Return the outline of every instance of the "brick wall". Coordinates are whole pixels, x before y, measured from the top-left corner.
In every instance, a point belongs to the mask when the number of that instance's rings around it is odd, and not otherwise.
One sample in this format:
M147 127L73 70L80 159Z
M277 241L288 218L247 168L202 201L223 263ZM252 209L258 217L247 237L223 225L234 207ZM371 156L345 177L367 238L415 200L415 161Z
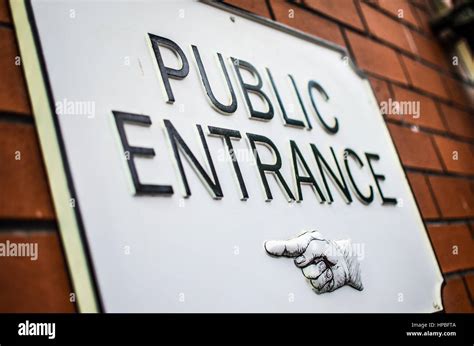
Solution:
M474 87L465 82L451 64L452 57L448 56L429 31L430 5L428 0L310 0L289 2L281 0L225 0L231 5L264 16L346 47L359 67L366 72L379 101L419 101L421 115L384 115L418 203L446 281L443 291L444 308L448 312L474 312L474 244ZM0 0L0 159L0 241L34 241L40 244L40 255L37 261L14 258L0 258L0 311L75 311L75 305L69 302L71 288L51 200L21 67L15 64L15 58L18 54L13 27L6 0Z

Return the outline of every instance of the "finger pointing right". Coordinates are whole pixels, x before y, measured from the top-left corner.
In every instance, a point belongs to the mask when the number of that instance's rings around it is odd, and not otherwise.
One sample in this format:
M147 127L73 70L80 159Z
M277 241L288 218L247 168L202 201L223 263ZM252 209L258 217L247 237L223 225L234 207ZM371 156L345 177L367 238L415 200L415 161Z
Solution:
M280 240L272 240L265 242L264 246L266 251L271 255L276 256L295 257L301 255L306 249L308 245L314 238L312 232L307 232L295 238L288 240L284 241Z

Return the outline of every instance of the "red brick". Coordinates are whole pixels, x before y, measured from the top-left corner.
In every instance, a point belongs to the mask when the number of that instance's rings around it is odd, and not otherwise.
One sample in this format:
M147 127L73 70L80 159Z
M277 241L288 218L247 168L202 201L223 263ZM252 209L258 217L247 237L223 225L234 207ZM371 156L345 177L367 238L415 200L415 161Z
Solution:
M412 9L418 9L423 12L427 12L428 11L430 6L429 4L431 0L411 0L414 5L416 5L417 6L412 6Z
M469 300L469 297L466 290L463 282L461 278L456 278L447 281L444 287L443 292L443 303L445 312L450 313L466 313L473 312L473 309Z
M418 27L426 33L431 34L431 29L429 23L430 17L428 13L426 11L419 8L415 6L412 6L412 9L418 22Z
M355 33L351 32L346 33L355 56L356 61L359 67L374 74L388 78L403 83L408 83L404 73L397 54L394 50Z
M439 112L434 101L430 98L413 91L393 85L394 101L401 102L419 102L419 115L413 113L409 114L399 115L393 114L388 117L399 120L415 125L443 131L446 130Z
M473 115L453 107L442 104L441 106L441 110L444 116L445 122L447 126L449 131L457 135L469 138L474 138L474 119Z
M430 176L429 181L438 205L440 207L441 215L446 218L455 218L474 217L474 181L460 178L437 176Z
M452 71L452 66L449 61L447 56L441 47L438 42L433 39L427 37L413 30L410 30L413 39L416 46L416 51L413 52L422 58L434 64L444 68L445 70Z
M48 185L37 138L33 125L4 122L0 122L0 192L0 218L19 219L29 219L50 220L54 219L54 213L50 196ZM16 160L16 154L18 151L21 155L20 160Z
M474 275L466 275L464 278L468 287L469 292L472 299L474 299Z
M412 7L407 0L379 0L378 2L380 7L386 10L396 16L402 20L412 24L419 27L418 21L417 21L413 12Z
M270 14L266 1L258 0L225 0L224 2L245 10L259 15L262 16L270 18Z
M461 105L468 107L474 107L474 87L471 87L466 84L460 82L446 76L443 80L450 95L452 100L453 101Z
M271 5L277 21L284 23L284 24L305 32L332 42L345 47L345 43L342 34L338 25L317 15L313 14L290 3L288 3L282 0L272 0Z
M474 243L469 228L464 224L460 224L458 225L434 226L428 226L429 234L435 250L436 255L440 263L443 273L446 273L474 268Z
M11 16L9 7L8 2L7 0L0 0L0 22L7 23L11 23Z
M361 8L370 32L374 34L377 37L402 49L412 52L411 46L413 46L413 42L410 36L411 34L409 29L398 21L393 19L383 13L364 3L361 3Z
M392 124L387 124L396 147L399 155L404 166L435 170L442 170L441 164L437 156L436 152L429 135L421 132L415 132L408 128Z
M438 218L439 214L436 208L433 198L426 180L426 178L423 174L417 173L408 173L407 176L411 187L414 194L422 215L424 219L434 218Z
M363 24L359 16L355 3L351 0L305 0L305 4L311 8L327 15L328 16L361 30L365 30Z
M418 88L444 98L449 99L449 95L444 87L444 82L439 73L435 70L423 64L405 56L402 56L403 62L406 68L410 78L412 85Z
M75 306L69 301L72 290L69 282L67 270L57 234L52 232L10 232L0 234L0 242L5 244L7 240L11 243L38 243L38 258L33 262L30 257L0 257L0 302L0 312L75 312Z
M5 111L30 114L31 113L27 91L23 76L22 67L15 64L15 59L19 54L17 48L13 30L6 28L0 28L0 70L2 74L0 81L0 111Z
M433 39L421 34L416 31L409 28L398 21L367 4L361 3L362 10L370 31L377 37L396 46L401 49L417 55L431 63L435 64L442 67L446 70L451 71L452 65L448 62L447 57L440 45Z
M474 145L454 140L439 136L434 136L435 142L445 167L450 172L468 174L474 174Z
M377 100L379 103L384 102L388 102L388 101L391 97L391 92L390 94L389 86L387 82L373 77L368 77L368 78Z

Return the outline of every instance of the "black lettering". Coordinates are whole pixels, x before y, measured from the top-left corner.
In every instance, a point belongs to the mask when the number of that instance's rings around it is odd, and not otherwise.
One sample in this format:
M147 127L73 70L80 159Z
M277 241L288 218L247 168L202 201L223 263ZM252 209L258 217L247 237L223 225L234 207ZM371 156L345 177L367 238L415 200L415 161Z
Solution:
M262 79L260 75L254 66L247 62L233 58L231 58L233 64L240 84L250 113L250 117L255 119L264 120L270 120L274 117L274 112L273 107L270 100L266 94L261 90L263 84ZM268 106L268 111L264 112L258 111L254 109L249 96L250 92L255 94L265 100ZM250 72L257 80L257 85L249 84L244 82L239 68L243 68Z
M280 171L282 164L281 157L275 145L269 138L259 135L255 134L247 133L248 138L254 155L265 192L267 201L271 201L273 198L265 173L272 173L280 184L286 195L288 201L294 200L294 197L290 189L284 179ZM260 143L266 145L273 153L277 161L273 164L263 164L260 159L255 143Z
M316 191L319 198L320 203L326 202L326 199L318 185L312 173L296 143L292 140L290 140L290 144L294 171L294 176L296 181L297 191L297 201L302 201L303 199L301 184L307 184L312 185L313 189ZM300 175L298 169L298 158L307 174L308 175L304 176Z
M309 117L303 102L302 98L298 89L295 81L292 75L289 74L289 77L295 90L295 92L296 94L302 110L306 119L308 129L312 130L312 125L310 121Z
M396 205L398 201L394 198L384 196L380 186L379 181L384 181L386 176L375 173L372 166L371 160L376 160L377 162L380 158L379 155L370 153L365 153L367 160L368 164L374 179L381 198L382 198L382 204L391 204Z
M237 100L223 59L222 55L219 53L217 53L218 58L227 83L232 100L230 105L225 105L219 102L214 95L211 88L210 84L197 47L192 44L192 48L198 68L200 73L201 79L206 91L207 96L215 107L219 110L226 113L234 113L237 108Z
M357 163L361 169L364 165L363 161L360 158L352 149L346 148L344 154L345 167L351 183L357 197L365 204L370 204L374 198L373 189L371 185L369 185L369 189L370 193L368 197L364 196L358 187L354 179L350 169L348 161L348 157L352 157Z
M266 70L269 77L270 81L276 97L286 125L290 125L291 126L304 128L305 124L301 121L296 119L293 119L289 118L284 107L283 101L282 100L277 89L276 85L274 81L271 73L269 69L267 67Z
M173 194L173 188L169 185L162 185L142 184L139 179L134 159L135 156L148 157L155 157L155 152L153 148L149 148L130 146L125 132L124 123L128 123L143 126L151 126L151 120L149 116L122 112L116 111L112 111L125 154L128 153L127 162L134 186L136 195L169 195Z
M168 99L167 103L174 103L175 99L170 85L169 78L178 79L184 79L188 75L189 71L189 66L188 61L184 53L180 47L174 42L166 38L155 35L148 33L156 59L161 76L164 87L167 94ZM179 70L171 68L165 66L162 58L159 46L165 47L171 50L181 58L182 66Z
M240 140L241 139L241 135L239 131L221 128L211 126L207 126L211 135L219 136L223 138L227 148L229 154L232 160L233 167L238 181L241 193L241 200L247 200L249 196L242 175L234 150L232 143L232 138Z
M312 80L308 82L308 92L314 109L322 125L325 130L332 134L334 134L338 132L339 125L338 124L338 120L335 116L334 119L334 124L333 126L329 126L325 121L319 111L312 93L312 89L315 88L323 97L325 101L329 101L329 97L328 95L322 86L318 83Z
M185 190L185 197L190 197L191 192L184 169L180 154L180 149L184 153L189 162L193 167L198 175L205 184L214 199L218 199L222 198L223 194L215 169L203 131L200 125L196 125L206 156L208 164L212 173L213 179L210 178L206 171L199 162L189 148L175 128L169 120L163 119L168 134L173 151L175 160L179 170Z
M312 149L318 165L318 167L328 194L330 202L328 203L333 203L333 198L328 185L326 177L324 170L328 173L346 201L349 205L352 201L349 189L346 183L343 175L337 160L336 156L332 147L330 147L331 152L339 174L340 178L338 178L320 152L314 144L310 144Z

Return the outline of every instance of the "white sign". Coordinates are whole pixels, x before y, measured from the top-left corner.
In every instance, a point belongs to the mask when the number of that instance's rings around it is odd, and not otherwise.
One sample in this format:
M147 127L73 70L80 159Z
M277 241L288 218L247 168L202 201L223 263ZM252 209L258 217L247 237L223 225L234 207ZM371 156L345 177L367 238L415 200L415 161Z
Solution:
M84 312L100 307L107 312L427 312L441 310L440 289L442 278L415 201L368 81L358 72L341 48L268 21L219 6L188 1L63 2L32 0L31 4L13 3L14 14L34 108L62 234L79 303Z

